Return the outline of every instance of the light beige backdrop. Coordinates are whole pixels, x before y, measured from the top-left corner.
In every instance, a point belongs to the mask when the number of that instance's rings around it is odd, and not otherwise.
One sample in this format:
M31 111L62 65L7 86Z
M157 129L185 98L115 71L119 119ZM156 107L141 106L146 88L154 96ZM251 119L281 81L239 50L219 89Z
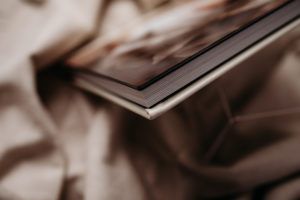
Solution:
M96 35L113 28L108 22L102 22L102 12L105 7L103 0L1 0L0 8L0 200L81 200L138 200L142 199L175 200L198 199L220 197L251 199L258 197L266 199L295 199L300 197L300 180L298 176L300 167L299 146L300 123L299 40L295 40L278 58L282 58L264 84L254 87L254 92L238 95L244 98L231 98L232 94L231 90L217 83L200 92L176 108L154 121L148 121L108 103L99 98L86 93L64 82L57 70L45 69L50 64L91 38ZM132 11L131 16L139 15L140 10L134 2L118 0L116 4L121 5ZM152 1L140 1L146 10L154 6ZM267 66L270 60L262 60ZM114 15L112 10L110 20ZM223 82L229 81L224 78Z

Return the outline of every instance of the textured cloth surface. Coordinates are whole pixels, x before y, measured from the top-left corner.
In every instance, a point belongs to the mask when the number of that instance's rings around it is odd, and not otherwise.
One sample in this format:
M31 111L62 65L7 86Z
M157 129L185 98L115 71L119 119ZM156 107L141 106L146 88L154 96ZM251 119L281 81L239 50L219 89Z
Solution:
M300 73L299 38L291 38L283 45L281 53L271 51L272 61L260 59L261 63L275 69L268 72L264 82L259 82L244 94L235 83L235 71L188 99L180 105L154 121L148 121L107 102L100 98L79 90L66 82L53 63L90 39L95 35L113 29L107 21L101 22L103 9L107 6L103 0L11 0L1 2L0 9L0 183L0 200L138 200L147 199L151 200L224 199L265 199L269 200L300 199L300 159L298 153L300 149L300 84L299 77ZM118 5L129 3L127 8L135 11L131 13L132 17L139 14L133 1L118 0ZM144 1L146 10L165 1ZM115 12L112 8L109 15L112 19Z

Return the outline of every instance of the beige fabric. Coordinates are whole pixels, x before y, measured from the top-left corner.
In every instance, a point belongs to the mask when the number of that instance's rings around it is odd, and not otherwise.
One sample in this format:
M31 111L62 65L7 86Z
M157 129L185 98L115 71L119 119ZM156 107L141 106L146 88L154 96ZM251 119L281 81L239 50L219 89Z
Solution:
M237 101L224 86L227 80L222 80L202 91L173 110L154 121L148 121L77 89L65 82L55 64L49 70L44 68L72 50L100 31L99 17L104 4L104 0L10 0L1 2L0 9L0 176L0 199L9 200L82 200L137 200L148 199L161 200L176 199L180 200L230 196L229 199L236 198L294 199L299 198L299 178L297 174L300 168L299 149L299 90L299 54L288 50L285 57L266 83L250 97Z

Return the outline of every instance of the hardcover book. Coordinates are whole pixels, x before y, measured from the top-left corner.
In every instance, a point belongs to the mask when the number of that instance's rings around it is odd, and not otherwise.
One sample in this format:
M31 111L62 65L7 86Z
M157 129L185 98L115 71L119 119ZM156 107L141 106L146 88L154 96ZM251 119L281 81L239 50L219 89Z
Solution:
M122 26L116 27L115 31L110 31L95 39L73 54L66 62L68 66L72 71L77 85L112 101L147 118L152 119L175 106L232 68L236 67L249 57L278 39L299 24L300 6L300 0L242 0L238 1L224 0L191 0L185 2L162 6L138 16L135 20L131 20Z

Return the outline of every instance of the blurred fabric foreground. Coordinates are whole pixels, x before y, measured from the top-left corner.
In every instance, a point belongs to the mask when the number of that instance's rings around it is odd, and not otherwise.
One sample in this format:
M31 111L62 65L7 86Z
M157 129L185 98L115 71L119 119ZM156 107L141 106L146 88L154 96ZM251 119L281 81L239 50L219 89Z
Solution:
M130 1L72 0L10 0L1 2L0 9L0 162L0 200L7 200L160 200L227 199L250 199L287 200L300 198L300 78L300 43L298 37L285 38L285 45L274 48L270 59L260 59L260 64L272 70L265 73L262 82L254 72L246 73L252 76L254 84L247 90L240 90L237 84L229 84L234 80L244 83L244 76L237 78L238 68L154 121L145 120L97 97L79 90L65 81L52 63L70 52L103 31L111 28L103 16L103 10L111 8L111 19L115 13L125 11L135 17L140 10L144 12L163 3L161 0L149 1ZM120 23L132 19L125 14Z

